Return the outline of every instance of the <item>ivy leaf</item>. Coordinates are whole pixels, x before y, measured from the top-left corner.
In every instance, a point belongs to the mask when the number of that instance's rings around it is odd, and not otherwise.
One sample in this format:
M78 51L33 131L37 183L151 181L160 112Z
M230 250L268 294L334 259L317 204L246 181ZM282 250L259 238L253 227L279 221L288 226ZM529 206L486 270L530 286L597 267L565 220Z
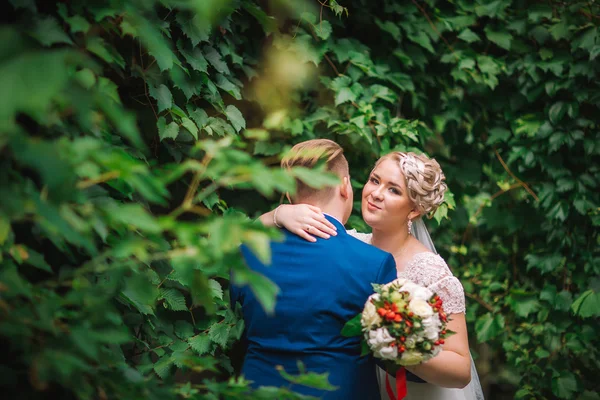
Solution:
M435 52L432 46L430 38L423 30L418 30L417 33L409 34L408 37L410 40L424 48L433 54Z
M490 2L486 2L482 5L477 6L475 9L475 13L479 16L486 16L492 18L497 18L502 17L505 9L509 6L510 2L500 0Z
M577 382L575 376L571 372L567 371L563 371L557 376L553 377L552 382L552 391L558 398L565 399L569 399L573 398L573 395L578 392L578 387Z
M161 298L165 300L170 309L177 311L188 311L185 298L181 292L176 289L172 288L166 289L161 289Z
M175 322L175 333L180 339L185 340L186 340L192 336L193 336L194 332L194 327L188 322L183 320L179 320Z
M172 122L167 125L165 118L161 116L157 122L158 130L160 141L167 139L174 139L178 137L179 131L179 126L176 122Z
M502 142L506 142L510 137L512 133L508 130L503 128L495 127L497 128L492 128L490 131L490 135L486 143L489 145Z
M56 19L52 17L48 16L46 17L35 20L33 24L33 28L30 32L31 36L44 46L50 46L61 43L73 45L73 43L71 39L64 31Z
M458 38L468 43L473 43L479 41L480 41L480 37L471 30L468 28L464 30L458 35Z
M196 140L198 140L198 133L199 129L198 128L194 122L188 118L184 117L181 121L181 126L182 126L187 129L194 138Z
M381 20L377 19L375 21L378 27L382 30L390 34L395 40L399 40L401 33L400 29L397 24L393 23L392 21L388 21L382 22Z
M540 308L540 304L534 295L530 295L526 293L521 291L513 290L507 300L507 301L518 316L527 318L529 314L535 312Z
M501 314L497 314L493 317L492 313L487 313L481 317L476 321L475 328L477 336L477 340L481 343L485 342L501 334L504 328L505 321L503 316Z
M552 26L549 30L550 33L553 38L557 41L563 39L567 39L569 34L569 30L567 22L565 19L561 19L558 23Z
M249 2L244 2L242 6L247 11L258 21L267 35L272 33L277 32L277 22L275 18L266 14L261 8L256 5Z
M352 102L356 100L357 96L349 87L345 87L343 88L342 88L336 93L335 98L335 105L337 106L346 102Z
M327 21L326 20L322 20L314 26L315 31L317 36L323 40L327 40L330 36L332 32L332 28L331 24Z
M168 87L162 84L157 87L150 86L148 87L150 96L157 100L158 110L159 113L163 111L171 108L173 104L173 97Z
M554 125L558 124L562 119L566 113L568 109L568 105L565 103L561 101L559 101L551 106L548 113L550 121Z
M197 71L206 73L208 70L208 63L204 56L199 48L194 48L191 52L185 49L183 43L180 39L177 43L177 46L180 52L188 63L193 69Z
M571 309L575 315L577 315L583 318L587 318L600 315L600 293L596 293L590 289L579 296L572 304Z
M228 105L225 111L225 113L235 129L238 133L241 129L245 129L246 125L246 121L241 113L238 108L232 105Z
M198 14L192 15L182 12L177 12L176 20L183 32L190 40L193 46L197 46L200 42L209 40L209 35L211 27L210 23L204 19Z
M230 81L224 75L218 74L217 77L216 85L221 89L228 93L237 100L241 100L241 95L240 88Z
M220 73L229 75L230 71L226 63L222 59L221 55L212 47L207 45L203 47L206 58L213 67Z
M193 350L197 352L200 355L207 354L210 350L212 341L208 335L198 335L189 339L188 342Z
M587 50L590 53L595 45L595 44L598 39L598 27L588 29L582 34L572 42L572 48L574 49L579 48Z
M489 40L505 50L510 50L511 46L512 39L512 35L505 31L493 31L490 27L486 27L485 30L486 35Z
M219 345L224 348L226 345L229 338L229 333L231 328L228 324L222 323L216 323L211 326L209 330L208 335L211 340Z

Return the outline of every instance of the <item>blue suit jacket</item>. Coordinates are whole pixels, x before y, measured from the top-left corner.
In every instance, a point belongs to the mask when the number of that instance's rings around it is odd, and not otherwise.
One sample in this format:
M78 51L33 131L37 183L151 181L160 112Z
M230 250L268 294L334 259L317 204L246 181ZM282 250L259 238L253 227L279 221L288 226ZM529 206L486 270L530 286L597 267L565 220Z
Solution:
M230 293L232 303L240 301L245 322L245 338L247 349L242 371L246 379L253 381L253 387L266 386L290 386L289 382L282 378L275 367L281 365L287 373L298 374L297 360L302 361L308 371L319 373L330 372L329 380L338 390L331 392L317 390L298 385L291 385L292 390L304 394L330 399L380 399L374 360L371 356L360 357L360 337L347 338L340 334L345 323L362 311L366 300L373 291L371 283L387 283L397 278L395 262L391 255L348 235L340 222L331 217L326 216L337 228L337 236L311 243L285 230L284 242L271 243L272 259L271 265L264 266L247 247L242 246L242 252L249 268L264 275L278 285L281 290L278 295L274 315L267 315L248 286L240 287L232 285Z

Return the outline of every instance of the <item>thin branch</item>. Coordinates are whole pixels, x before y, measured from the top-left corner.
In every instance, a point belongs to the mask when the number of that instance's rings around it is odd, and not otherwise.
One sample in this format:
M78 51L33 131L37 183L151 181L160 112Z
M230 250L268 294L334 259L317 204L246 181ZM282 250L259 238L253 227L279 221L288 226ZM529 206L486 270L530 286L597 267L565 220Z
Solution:
M515 176L510 170L497 150L494 146L494 151L496 155L506 172L522 186L536 201L540 201L537 195L530 189L528 185Z
M465 292L465 295L470 298L476 301L491 312L495 312L494 308L490 305L477 296L469 293Z
M119 171L112 171L108 172L102 174L96 178L83 180L77 183L77 188L81 189L85 189L91 186L108 181L117 178L121 175Z

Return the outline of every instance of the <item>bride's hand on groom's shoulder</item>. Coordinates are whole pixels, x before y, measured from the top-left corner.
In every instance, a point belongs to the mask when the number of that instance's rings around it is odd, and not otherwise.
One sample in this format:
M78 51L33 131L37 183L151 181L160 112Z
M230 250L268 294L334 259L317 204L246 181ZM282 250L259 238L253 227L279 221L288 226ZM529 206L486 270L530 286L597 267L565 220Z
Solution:
M317 237L328 239L332 236L337 235L336 228L333 224L326 219L320 208L306 204L290 204L286 205L280 205L277 210L275 222L279 225L284 227L291 232L310 242L315 242Z

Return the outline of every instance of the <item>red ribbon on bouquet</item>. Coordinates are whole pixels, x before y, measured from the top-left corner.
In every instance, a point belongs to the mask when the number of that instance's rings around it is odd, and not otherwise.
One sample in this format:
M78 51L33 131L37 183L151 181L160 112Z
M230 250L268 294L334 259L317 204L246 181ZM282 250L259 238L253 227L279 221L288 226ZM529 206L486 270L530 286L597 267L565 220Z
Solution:
M398 397L395 396L390 383L389 379L389 375L390 374L386 373L386 390L388 395L390 399L395 400L400 400L404 398L407 393L406 372L404 367L402 367L397 370L396 375L396 392Z

